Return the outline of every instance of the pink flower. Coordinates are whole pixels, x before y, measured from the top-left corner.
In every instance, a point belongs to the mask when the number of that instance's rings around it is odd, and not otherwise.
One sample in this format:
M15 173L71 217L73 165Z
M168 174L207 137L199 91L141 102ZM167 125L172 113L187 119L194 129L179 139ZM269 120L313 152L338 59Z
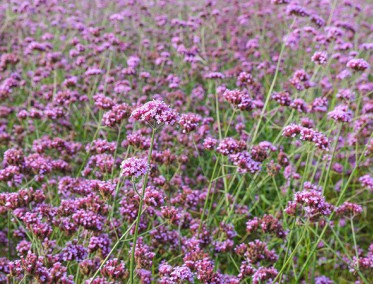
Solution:
M145 122L153 126L166 124L167 125L173 125L177 121L178 117L178 113L163 102L164 101L157 100L152 101L148 102L141 106L133 110L131 116L136 120Z
M332 111L328 113L328 117L336 121L343 122L350 122L352 119L352 111L350 111L346 105L340 105L336 107L334 107L336 108Z
M121 171L122 169L121 175L127 177L135 177L137 178L146 174L149 168L149 166L147 162L143 159L133 157L125 160L121 163Z
M200 115L192 113L188 113L186 114L182 114L179 120L179 123L182 128L183 128L182 132L184 133L188 133L196 129L201 120L202 119Z
M346 65L347 67L356 71L364 71L370 67L369 63L363 59L359 58L355 59L351 59L350 61L348 61Z
M326 52L318 51L316 52L315 52L311 59L313 62L319 65L326 65L328 58L328 57Z

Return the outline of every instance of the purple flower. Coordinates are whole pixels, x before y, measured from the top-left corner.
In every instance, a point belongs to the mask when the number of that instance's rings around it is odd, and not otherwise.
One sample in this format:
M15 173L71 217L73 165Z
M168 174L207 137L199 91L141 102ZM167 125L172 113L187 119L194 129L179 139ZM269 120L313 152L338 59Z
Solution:
M358 215L362 212L362 206L361 206L357 204L348 202L344 202L344 203L335 209L335 211L338 216L342 216L351 217Z
M121 166L121 175L127 177L133 177L137 178L146 174L149 169L149 166L147 162L143 159L133 157L122 161Z
M288 206L285 210L286 213L293 216L296 214L297 205L301 205L305 212L307 217L311 220L317 220L321 216L329 216L332 212L333 206L324 200L326 199L323 197L321 192L313 190L306 190L304 191L296 192L294 196L294 201L289 202Z
M370 67L369 63L363 59L359 58L355 59L352 59L347 62L346 67L347 67L354 70L355 71L364 71Z
M101 274L104 276L114 280L119 280L124 278L128 275L128 271L126 270L125 265L123 261L120 261L116 258L115 258L111 260L108 260L101 270Z
M275 268L271 267L259 267L253 275L252 278L253 284L257 284L262 283L266 280L273 279L277 276L278 272Z
M182 128L183 128L182 132L184 133L188 133L196 129L198 126L201 120L202 119L200 115L192 113L186 113L188 114L183 114L180 116L179 123Z
M148 102L141 106L136 108L132 112L131 116L136 120L145 122L155 127L157 125L172 125L178 120L178 115L176 111L172 109L162 101L155 100Z
M299 134L301 140L307 141L315 143L318 148L322 150L328 150L329 148L329 142L326 136L325 136L321 133L312 129L303 127L295 124L292 124L285 127L282 135L286 137L295 137Z
M220 142L217 148L217 152L223 155L228 156L228 155L240 152L246 149L246 143L242 141L239 141L233 138L229 137L227 137L220 141Z
M326 52L318 51L319 52L315 52L311 59L313 62L319 65L326 65L328 58L328 56Z
M373 178L369 175L367 174L359 178L359 180L363 187L365 187L372 192L373 192Z
M253 159L251 154L249 152L243 151L245 152L241 152L234 154L229 155L229 157L232 161L234 165L238 166L238 171L241 173L246 173L248 172L253 174L261 170L261 162L258 162Z
M346 105L338 105L340 106L336 106L334 110L328 113L328 117L336 121L343 122L350 122L352 119L352 111L350 111Z

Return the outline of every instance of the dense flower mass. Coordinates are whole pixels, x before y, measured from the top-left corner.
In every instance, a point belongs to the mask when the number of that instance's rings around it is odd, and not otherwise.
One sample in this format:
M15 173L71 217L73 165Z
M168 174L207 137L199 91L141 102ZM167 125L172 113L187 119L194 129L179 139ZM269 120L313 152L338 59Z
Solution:
M18 284L181 284L358 283L373 284L373 97L372 66L373 52L373 2L365 0L327 0L317 1L295 0L167 0L157 1L125 0L13 0L0 2L0 283Z

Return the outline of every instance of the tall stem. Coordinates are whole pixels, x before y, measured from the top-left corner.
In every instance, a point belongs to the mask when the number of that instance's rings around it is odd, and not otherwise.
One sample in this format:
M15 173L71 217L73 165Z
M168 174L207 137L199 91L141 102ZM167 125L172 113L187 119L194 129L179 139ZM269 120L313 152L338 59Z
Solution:
M137 242L139 225L142 211L143 203L143 198L147 184L148 181L149 171L147 171L144 177L144 180L142 186L142 195L138 196L140 197L140 202L138 212L133 240L132 251L130 263L130 283L133 284L134 282L134 272L135 252L136 244ZM154 139L156 130L154 127L152 130L151 142L150 147L148 154L148 158L147 160L149 166L150 162L154 143Z
M336 150L339 140L339 138L341 134L342 128L342 124L340 124L339 127L338 132L337 134L335 143L332 151L332 155L327 169L326 175L323 186L323 195L325 192L326 188L329 178L331 167L332 167L333 159L335 155Z

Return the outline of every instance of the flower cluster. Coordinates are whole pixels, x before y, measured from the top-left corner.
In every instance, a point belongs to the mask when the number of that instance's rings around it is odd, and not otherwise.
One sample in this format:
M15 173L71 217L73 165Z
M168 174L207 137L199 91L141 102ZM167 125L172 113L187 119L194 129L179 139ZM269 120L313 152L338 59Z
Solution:
M346 66L349 68L354 70L355 71L364 71L370 67L369 63L367 62L363 59L359 58L360 59L351 59L351 60L347 62Z
M319 52L315 52L311 59L313 62L319 65L325 65L327 63L328 57L326 52L322 52L318 51Z
M334 107L336 108L332 111L328 113L328 117L336 121L343 122L350 122L352 118L352 113L348 108L348 107L344 105L340 105L336 107Z
M178 117L177 112L169 107L165 102L158 100L154 100L146 103L134 109L130 116L136 120L148 123L151 125L173 125L177 121Z
M148 164L144 159L132 157L122 161L121 166L122 173L121 171L122 176L129 177L133 177L137 178L144 175L148 172L149 168Z
M328 150L329 148L329 143L328 138L321 133L310 128L303 127L295 124L293 124L286 126L283 130L283 131L282 135L286 137L296 137L297 135L301 136L298 138L301 140L312 142L320 149L323 150Z
M303 191L294 193L294 201L289 202L288 206L285 210L286 213L292 216L296 216L297 212L297 205L300 205L303 209L307 217L311 220L316 220L322 216L329 216L333 210L333 206L327 202L326 202L324 197L323 197L321 192L313 190L307 190Z
M250 97L246 92L238 90L239 89L231 90L227 89L223 94L224 99L227 101L235 107L241 110L251 110L255 108L256 106L252 99Z

